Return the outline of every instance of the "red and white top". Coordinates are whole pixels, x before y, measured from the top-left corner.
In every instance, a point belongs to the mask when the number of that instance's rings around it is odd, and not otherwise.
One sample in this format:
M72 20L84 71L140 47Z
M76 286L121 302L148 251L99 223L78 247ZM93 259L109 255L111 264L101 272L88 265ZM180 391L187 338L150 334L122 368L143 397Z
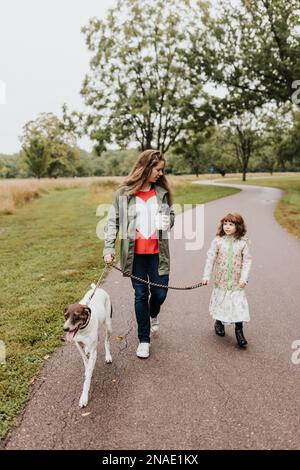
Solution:
M135 253L138 254L154 254L159 253L158 242L158 236L155 224L155 219L158 212L158 206L155 188L145 192L141 191L136 193L136 230Z

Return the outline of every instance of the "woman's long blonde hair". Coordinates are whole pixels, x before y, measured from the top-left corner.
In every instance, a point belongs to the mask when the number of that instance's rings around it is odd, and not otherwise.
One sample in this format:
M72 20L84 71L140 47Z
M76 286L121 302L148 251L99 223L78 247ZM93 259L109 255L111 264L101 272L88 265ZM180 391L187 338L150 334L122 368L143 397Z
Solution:
M120 186L121 187L128 186L129 188L127 194L130 195L134 194L140 190L144 185L147 181L149 177L154 166L155 166L161 161L166 162L166 161L163 155L159 150L150 149L144 151L139 155L137 160L135 164L129 174ZM156 184L164 188L168 193L167 197L168 199L168 203L171 207L172 203L172 196L170 188L165 175L163 175L157 180Z

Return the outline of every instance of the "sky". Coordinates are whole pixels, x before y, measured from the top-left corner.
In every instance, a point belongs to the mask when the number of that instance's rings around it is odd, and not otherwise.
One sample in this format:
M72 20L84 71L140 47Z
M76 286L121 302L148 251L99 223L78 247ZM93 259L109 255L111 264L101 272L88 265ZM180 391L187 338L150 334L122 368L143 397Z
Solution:
M0 153L11 154L20 150L20 145L19 137L22 133L22 127L27 121L36 119L40 112L52 112L60 116L63 103L67 103L70 110L79 110L84 108L79 92L85 75L89 70L89 63L90 55L85 44L85 37L80 31L82 26L86 25L89 19L94 16L100 19L105 17L109 8L115 5L115 0L0 0ZM90 151L92 146L88 139L82 139L78 145Z

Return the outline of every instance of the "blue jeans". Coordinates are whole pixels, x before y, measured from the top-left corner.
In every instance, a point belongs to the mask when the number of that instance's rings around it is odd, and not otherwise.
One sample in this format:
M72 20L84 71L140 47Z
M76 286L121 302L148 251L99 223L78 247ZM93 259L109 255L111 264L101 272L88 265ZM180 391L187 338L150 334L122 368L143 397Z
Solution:
M133 287L135 291L135 311L138 328L138 337L140 342L146 342L150 343L150 317L155 317L160 313L160 308L167 296L167 289L163 288L150 286L135 280L131 279ZM161 284L168 285L169 279L169 275L159 275L158 271L159 263L159 254L134 254L133 271L133 275L140 277L142 279Z

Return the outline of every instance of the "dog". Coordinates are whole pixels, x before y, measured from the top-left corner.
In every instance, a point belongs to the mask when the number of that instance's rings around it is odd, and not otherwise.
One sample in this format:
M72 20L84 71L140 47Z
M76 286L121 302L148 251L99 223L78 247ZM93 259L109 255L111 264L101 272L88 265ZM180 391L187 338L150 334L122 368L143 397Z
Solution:
M105 323L105 363L112 363L109 339L112 332L111 320L112 318L112 307L110 297L103 289L99 288L92 284L90 289L81 300L79 303L71 304L66 307L64 312L65 320L63 328L66 333L64 341L74 341L83 361L85 370L85 378L82 392L79 403L80 408L87 406L91 380L96 361L98 338L101 325Z

